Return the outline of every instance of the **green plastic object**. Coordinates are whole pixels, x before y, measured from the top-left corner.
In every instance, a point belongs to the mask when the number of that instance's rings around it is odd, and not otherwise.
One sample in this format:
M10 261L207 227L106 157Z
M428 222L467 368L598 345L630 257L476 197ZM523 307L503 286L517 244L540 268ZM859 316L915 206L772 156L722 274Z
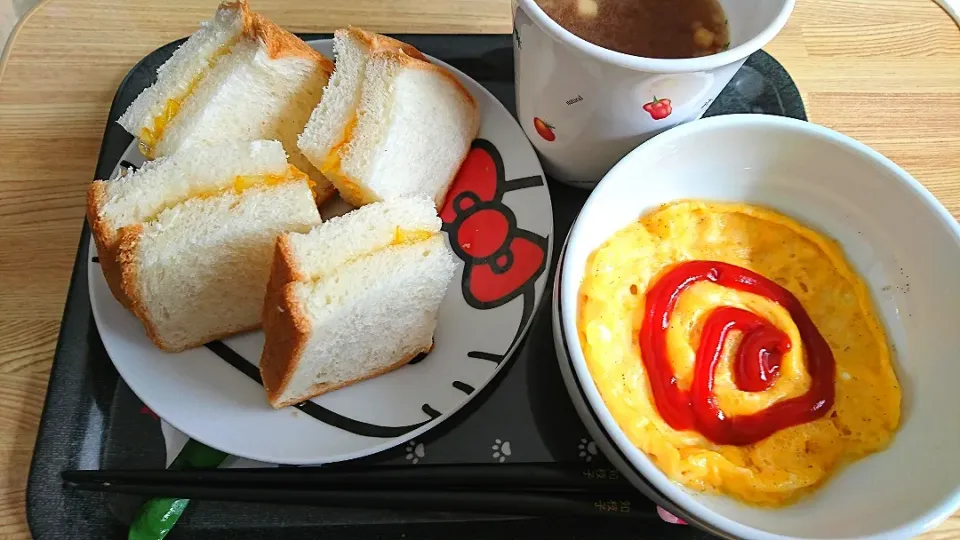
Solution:
M189 503L189 499L167 498L154 498L145 502L140 508L131 525L128 536L128 540L162 540L172 529ZM186 470L215 468L220 465L228 455L190 439L167 469L174 470Z

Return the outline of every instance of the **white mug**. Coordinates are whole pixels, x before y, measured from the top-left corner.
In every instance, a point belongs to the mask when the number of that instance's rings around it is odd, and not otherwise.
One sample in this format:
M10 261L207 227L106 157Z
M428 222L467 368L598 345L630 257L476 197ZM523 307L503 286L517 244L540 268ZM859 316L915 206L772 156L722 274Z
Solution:
M569 32L547 16L534 0L512 0L514 17L514 50L517 111L520 124L540 155L544 171L555 179L578 187L593 188L614 164L642 142L671 127L700 118L748 57L765 45L782 29L794 7L795 0L720 0L727 16L731 42L728 50L708 56L683 59L657 59L632 56L597 46Z

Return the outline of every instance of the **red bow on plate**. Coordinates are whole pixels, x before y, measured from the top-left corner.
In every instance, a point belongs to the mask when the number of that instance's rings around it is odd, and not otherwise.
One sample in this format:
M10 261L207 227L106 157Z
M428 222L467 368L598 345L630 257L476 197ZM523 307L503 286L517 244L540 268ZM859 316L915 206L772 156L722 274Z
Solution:
M478 139L473 144L449 190L440 215L454 251L465 263L462 286L463 296L470 305L479 309L490 309L503 305L532 287L535 281L545 269L547 239L534 233L518 228L514 211L502 202L503 194L516 189L542 185L541 176L506 181L502 159L498 151L488 140Z

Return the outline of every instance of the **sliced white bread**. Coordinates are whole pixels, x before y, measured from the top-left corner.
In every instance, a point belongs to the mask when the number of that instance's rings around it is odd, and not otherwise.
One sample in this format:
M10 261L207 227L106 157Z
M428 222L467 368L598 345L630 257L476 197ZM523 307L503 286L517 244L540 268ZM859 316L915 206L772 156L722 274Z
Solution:
M120 288L120 274L116 253L119 228L151 220L163 210L195 196L212 193L235 186L240 178L257 177L285 178L290 169L282 145L276 141L226 141L211 148L201 147L188 148L178 154L148 162L136 172L126 171L118 178L112 181L95 180L88 189L87 214L103 272L114 296L125 306L130 307L130 301Z
M163 350L179 351L260 326L262 310L275 238L284 231L305 230L320 220L309 184L301 180L272 185L262 184L240 192L228 191L213 197L192 199L163 212L153 221L122 229L118 250L123 291L131 300L133 312L140 317L150 338Z
M138 96L118 120L119 124L132 134L141 138L143 145L152 145L152 133L155 129L161 132L169 114L176 114L177 102L191 93L202 76L223 56L229 53L231 47L239 40L245 29L252 26L252 15L245 2L221 3L212 20L201 22L201 28L192 34L157 71L157 81Z
M277 243L277 256L274 263L278 278L284 282L295 281L312 281L326 276L349 260L356 259L391 245L426 239L439 234L442 223L429 199L421 196L397 198L388 202L358 209L341 216L332 218L306 234L284 234L279 237Z
M335 31L333 45L336 57L336 68L324 92L322 101L313 111L297 144L302 151L322 172L326 169L332 176L337 174L338 156L337 151L349 138L351 129L355 126L367 60L372 53L378 51L401 51L412 57L427 60L415 47L389 37L365 31L358 28L350 27Z
M145 165L142 169L109 182L95 181L89 189L87 210L104 275L115 297L142 320L148 335L159 348L169 351L178 351L259 326L276 236L287 231L307 231L321 221L308 177L287 163L279 141L229 142L208 146L196 146Z
M158 81L141 94L120 120L126 129L140 138L141 149L149 158L169 155L192 145L215 143L231 139L251 140L275 139L283 143L292 163L309 175L316 184L317 199L321 202L334 193L333 187L296 147L297 138L318 102L333 70L333 63L298 38L248 9L246 1L221 5L214 20L192 36L183 47L200 56L211 51L204 61L178 60L177 53L158 70ZM242 30L232 34L238 25Z
M442 205L448 188L466 155L479 127L479 116L475 100L451 73L437 66L398 52L384 51L373 53L367 63L356 125L352 130L350 140L339 150L340 164L334 182L344 199L355 205L420 193L433 199L437 208Z
M259 367L269 403L278 409L396 369L432 347L437 312L456 267L454 257L440 230L440 222L431 199L421 196L371 204L339 218L334 218L305 234L287 233L278 239L263 317L265 344Z

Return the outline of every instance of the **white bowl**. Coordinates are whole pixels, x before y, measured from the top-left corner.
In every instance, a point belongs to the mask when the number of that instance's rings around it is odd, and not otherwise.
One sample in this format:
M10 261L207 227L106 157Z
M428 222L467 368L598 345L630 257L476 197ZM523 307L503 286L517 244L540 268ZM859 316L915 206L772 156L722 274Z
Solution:
M960 227L946 209L911 176L878 153L848 137L811 123L769 116L733 115L697 121L665 132L632 151L607 174L589 198L572 229L562 256L554 293L554 334L561 370L582 419L605 454L647 495L680 517L723 536L742 538L904 538L930 529L960 509L960 330ZM903 389L902 425L889 448L842 469L820 489L794 505L776 510L747 506L725 496L700 494L673 483L640 451L633 446L611 416L590 376L577 335L578 293L588 255L621 228L662 203L687 198L748 202L771 207L829 234L841 243L847 256L867 282L896 351L897 372Z

